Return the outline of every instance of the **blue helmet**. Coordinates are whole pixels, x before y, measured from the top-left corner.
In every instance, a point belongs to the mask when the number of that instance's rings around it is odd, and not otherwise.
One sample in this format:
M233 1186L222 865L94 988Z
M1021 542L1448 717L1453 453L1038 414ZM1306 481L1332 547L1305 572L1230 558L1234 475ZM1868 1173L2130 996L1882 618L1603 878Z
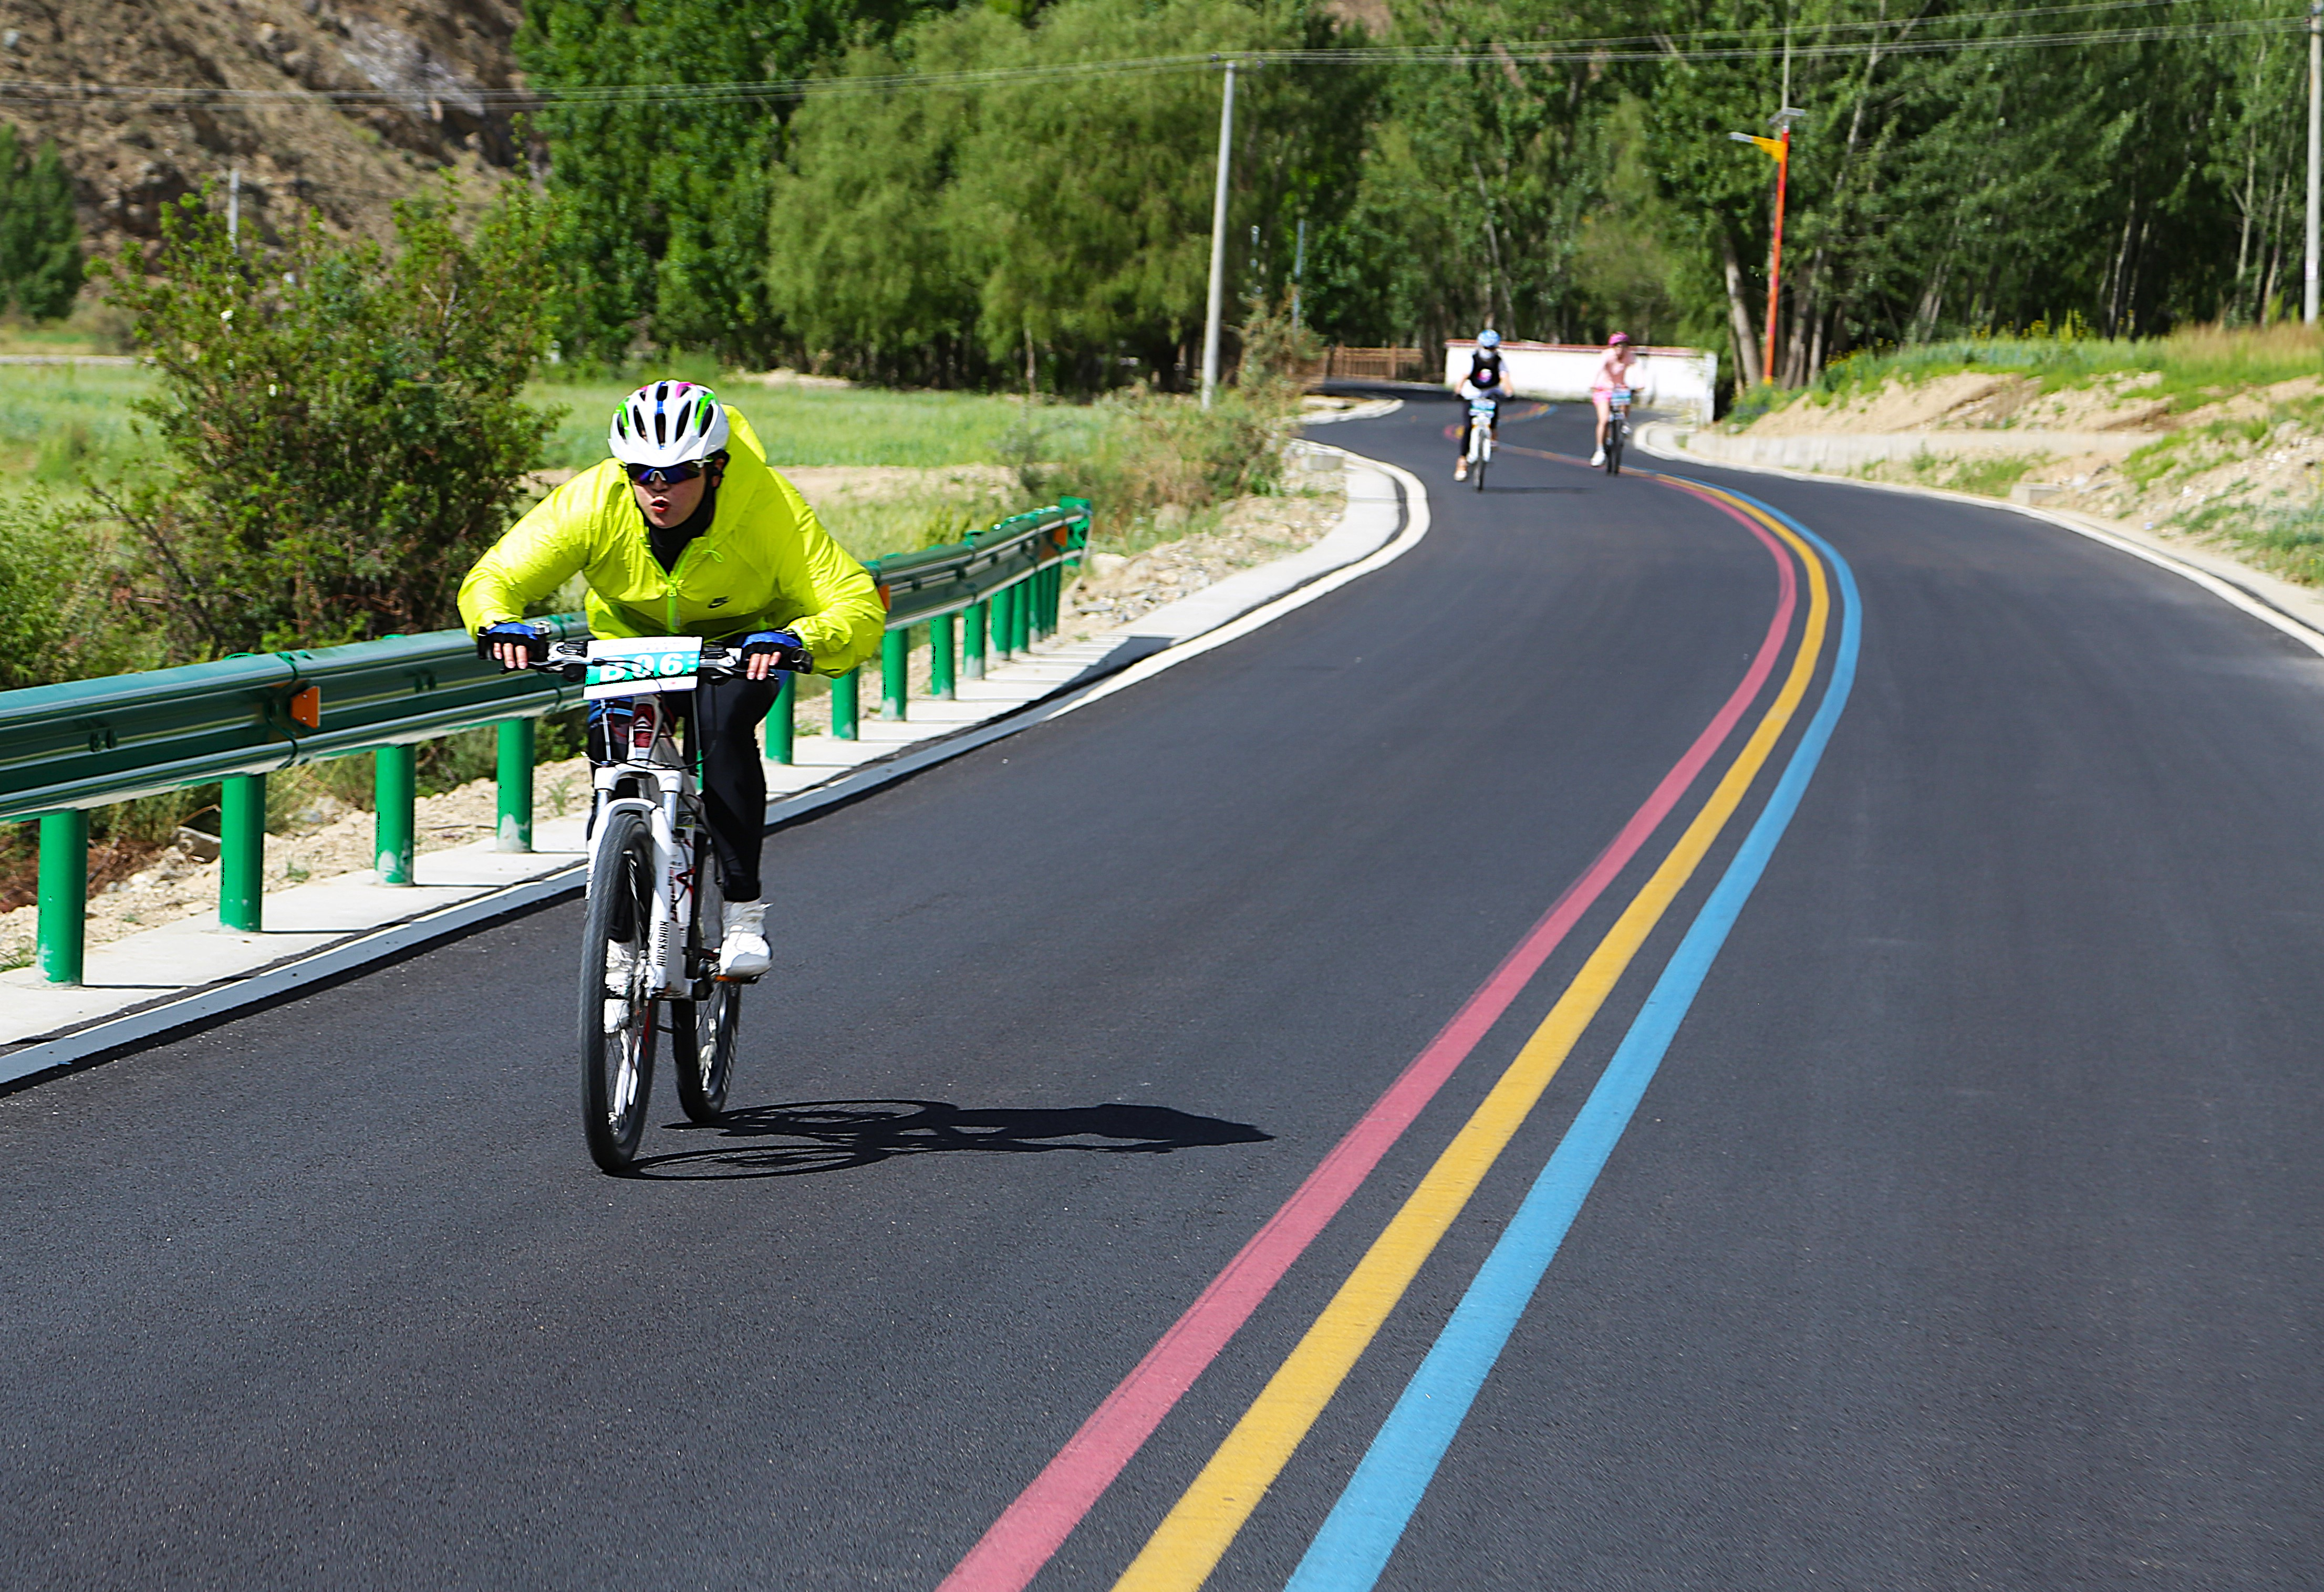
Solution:
M1497 331L1488 328L1480 332L1476 339L1477 346L1487 349L1498 348L1502 339Z

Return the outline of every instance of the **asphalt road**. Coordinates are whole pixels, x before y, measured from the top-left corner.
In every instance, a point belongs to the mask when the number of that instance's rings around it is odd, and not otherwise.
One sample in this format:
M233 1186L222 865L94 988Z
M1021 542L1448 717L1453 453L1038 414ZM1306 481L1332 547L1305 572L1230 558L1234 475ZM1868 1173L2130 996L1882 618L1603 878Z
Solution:
M541 913L235 1023L0 1099L8 1263L0 1275L0 1579L14 1587L935 1587L1633 816L1736 690L1776 613L1778 561L1742 522L1693 494L1509 449L1481 493L1452 485L1445 405L1328 432L1427 479L1434 529L1397 564L1157 678L770 840L768 873L793 961L752 997L730 1122L685 1128L665 1072L643 1177L601 1177L582 1151L568 1030L578 905ZM2324 661L2179 579L2077 537L1992 511L1709 471L1827 538L1860 583L1861 662L1821 761L1646 1092L1388 1560L1384 1587L2290 1587L2324 1583L2318 1513L2324 1044ZM1717 758L1086 1511L1032 1585L1107 1587L1147 1543L1637 896L1794 667L1788 649ZM1833 629L1763 774L1218 1562L1214 1587L1281 1587L1624 1038L1833 682ZM1511 422L1505 440L1550 455L1587 446L1572 410ZM1812 603L1803 562L1785 646L1796 647Z

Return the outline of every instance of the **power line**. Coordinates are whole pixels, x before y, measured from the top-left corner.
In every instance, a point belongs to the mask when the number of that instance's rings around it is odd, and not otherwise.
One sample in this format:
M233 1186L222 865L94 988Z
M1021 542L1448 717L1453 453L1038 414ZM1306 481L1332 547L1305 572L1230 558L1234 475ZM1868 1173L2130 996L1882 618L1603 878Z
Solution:
M0 81L0 101L43 104L133 102L152 105L329 105L341 107L412 106L434 98L455 100L472 114L479 109L800 100L811 97L1032 84L1210 70L1227 56L1248 64L1393 68L1709 63L1761 58L1775 45L1778 32L1761 28L1677 35L1499 41L1488 46L1353 47L1335 50L1256 50L934 72L909 71L756 81L569 86L550 91L471 89L454 97L386 89L249 89ZM1826 24L1804 32L1825 41L1810 43L1794 35L1789 50L1795 60L2180 41L2291 33L2305 30L2304 17L2243 17L2040 32L1974 33L1950 37L1915 36L1967 25L2153 7L2172 0L2098 0L2086 4ZM1831 33L1881 32L1895 37L1833 40Z

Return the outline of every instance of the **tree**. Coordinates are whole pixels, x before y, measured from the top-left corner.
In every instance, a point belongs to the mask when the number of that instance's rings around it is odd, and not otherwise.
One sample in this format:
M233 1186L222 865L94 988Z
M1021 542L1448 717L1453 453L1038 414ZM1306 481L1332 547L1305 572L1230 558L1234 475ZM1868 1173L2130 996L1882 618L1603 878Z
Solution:
M0 298L10 310L34 318L58 318L69 313L83 281L83 251L71 185L52 140L44 140L28 158L14 127L0 122Z
M1048 68L1033 80L827 94L809 100L792 120L785 170L775 179L768 277L774 307L809 352L829 352L860 373L942 379L946 373L1015 377L1030 360L1052 384L1084 390L1114 384L1130 369L1174 385L1184 381L1204 317L1220 87L1216 69L1073 75L1069 69L1103 62L1286 46L1329 48L1340 24L1299 6L1225 0L1061 0L1024 20L987 8L926 19L887 43L853 51L842 76ZM1350 195L1371 81L1362 71L1272 66L1240 79L1231 220L1235 290L1269 292L1286 277L1297 218L1335 219Z
M280 256L260 262L235 250L205 191L165 210L159 252L143 275L129 264L111 269L111 293L161 376L161 393L141 405L169 455L167 476L99 489L142 550L138 576L169 626L173 657L329 644L456 623L455 593L468 564L503 528L554 419L517 399L546 345L549 290L544 208L522 188L512 188L468 240L453 230L449 193L404 202L396 208L396 249L333 242L311 216Z
M730 85L802 78L850 40L881 38L924 12L948 9L951 0L534 0L517 41L518 57L546 101L531 124L548 149L549 187L559 201L551 249L565 291L557 336L572 354L619 362L636 341L708 348L737 360L761 357L771 351L779 329L767 300L763 266L769 180L780 144L783 95L712 91L678 103L622 99L626 85Z

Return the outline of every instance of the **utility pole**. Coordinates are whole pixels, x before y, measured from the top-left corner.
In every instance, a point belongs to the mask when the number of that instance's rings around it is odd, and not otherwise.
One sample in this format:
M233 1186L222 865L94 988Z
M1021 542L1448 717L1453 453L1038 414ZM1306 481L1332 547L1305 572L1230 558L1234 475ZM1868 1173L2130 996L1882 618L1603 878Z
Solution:
M2305 231L2303 321L2307 324L2316 324L2319 312L2319 165L2324 165L2324 0L2311 0L2309 23L2310 64L2307 182Z
M1238 62L1228 59L1224 63L1224 78L1218 151L1209 282L1202 373L1201 404L1205 410L1212 406L1218 379L1225 261L1225 247L1234 93Z
M1297 222L1295 261L1292 282L1292 325L1295 334L1300 329L1302 310L1302 290L1304 283L1304 266L1307 224L1306 218L1303 217ZM2324 5L2324 0L2317 0L2317 4Z

